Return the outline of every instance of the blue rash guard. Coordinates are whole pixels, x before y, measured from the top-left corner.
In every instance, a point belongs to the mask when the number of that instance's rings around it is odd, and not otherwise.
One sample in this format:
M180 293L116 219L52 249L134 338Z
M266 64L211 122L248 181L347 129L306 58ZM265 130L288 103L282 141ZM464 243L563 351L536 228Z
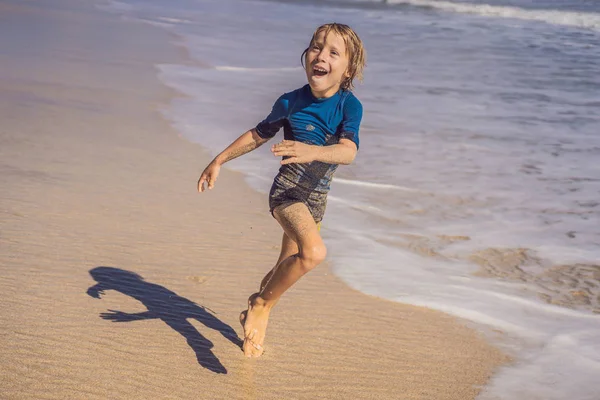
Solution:
M312 94L309 84L301 88L283 95L276 101L270 114L255 127L260 138L268 139L273 137L283 126L284 130L284 139L297 141L308 144L322 146L337 144L341 138L352 140L359 148L359 128L362 117L362 106L359 100L349 91L342 89L329 98L319 99ZM299 202L305 203L316 222L320 222L325 211L326 199L332 177L338 165L316 161L303 164L294 163L282 165L274 181L269 198L271 213L278 205Z

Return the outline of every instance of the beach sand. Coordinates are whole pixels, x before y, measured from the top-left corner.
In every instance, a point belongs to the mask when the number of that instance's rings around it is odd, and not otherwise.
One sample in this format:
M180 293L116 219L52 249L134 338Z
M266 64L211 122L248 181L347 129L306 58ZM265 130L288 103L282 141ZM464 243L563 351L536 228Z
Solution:
M242 331L237 316L277 256L282 231L268 213L266 195L251 191L240 175L224 169L214 191L196 194L196 180L209 159L208 152L180 137L160 113L177 94L159 83L154 63L190 63L184 50L174 44L175 39L157 27L123 19L95 8L92 3L72 0L3 2L0 6L0 243L0 398L12 399L473 399L506 357L465 322L436 311L377 299L349 289L322 264L286 293L272 314L263 358L245 359L239 347Z

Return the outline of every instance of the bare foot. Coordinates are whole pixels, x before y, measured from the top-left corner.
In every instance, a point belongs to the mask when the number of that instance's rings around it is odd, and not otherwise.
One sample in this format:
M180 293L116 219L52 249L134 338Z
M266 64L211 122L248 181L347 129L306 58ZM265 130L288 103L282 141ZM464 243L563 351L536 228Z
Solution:
M259 296L257 292L248 299L249 306L247 311L243 311L240 315L240 321L244 329L244 342L242 348L246 357L257 357L261 356L264 350L263 346L270 310L269 308L264 305L264 301Z

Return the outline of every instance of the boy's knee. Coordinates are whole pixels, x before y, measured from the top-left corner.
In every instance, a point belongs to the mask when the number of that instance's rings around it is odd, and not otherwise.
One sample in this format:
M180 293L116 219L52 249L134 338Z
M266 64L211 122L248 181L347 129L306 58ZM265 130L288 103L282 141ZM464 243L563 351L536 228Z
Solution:
M320 243L315 245L305 247L299 255L302 262L303 267L308 271L314 268L325 260L327 252L327 250L324 244Z

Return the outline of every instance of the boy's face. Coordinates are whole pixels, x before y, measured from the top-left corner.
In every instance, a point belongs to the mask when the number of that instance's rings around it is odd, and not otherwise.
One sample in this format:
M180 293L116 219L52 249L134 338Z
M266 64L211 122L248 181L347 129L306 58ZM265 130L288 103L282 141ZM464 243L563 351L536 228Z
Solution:
M305 67L307 78L313 94L318 98L325 98L333 96L339 89L342 82L349 77L348 70L349 61L344 40L341 36L331 31L325 38L325 31L323 30L317 34L317 36L306 54L306 60Z

